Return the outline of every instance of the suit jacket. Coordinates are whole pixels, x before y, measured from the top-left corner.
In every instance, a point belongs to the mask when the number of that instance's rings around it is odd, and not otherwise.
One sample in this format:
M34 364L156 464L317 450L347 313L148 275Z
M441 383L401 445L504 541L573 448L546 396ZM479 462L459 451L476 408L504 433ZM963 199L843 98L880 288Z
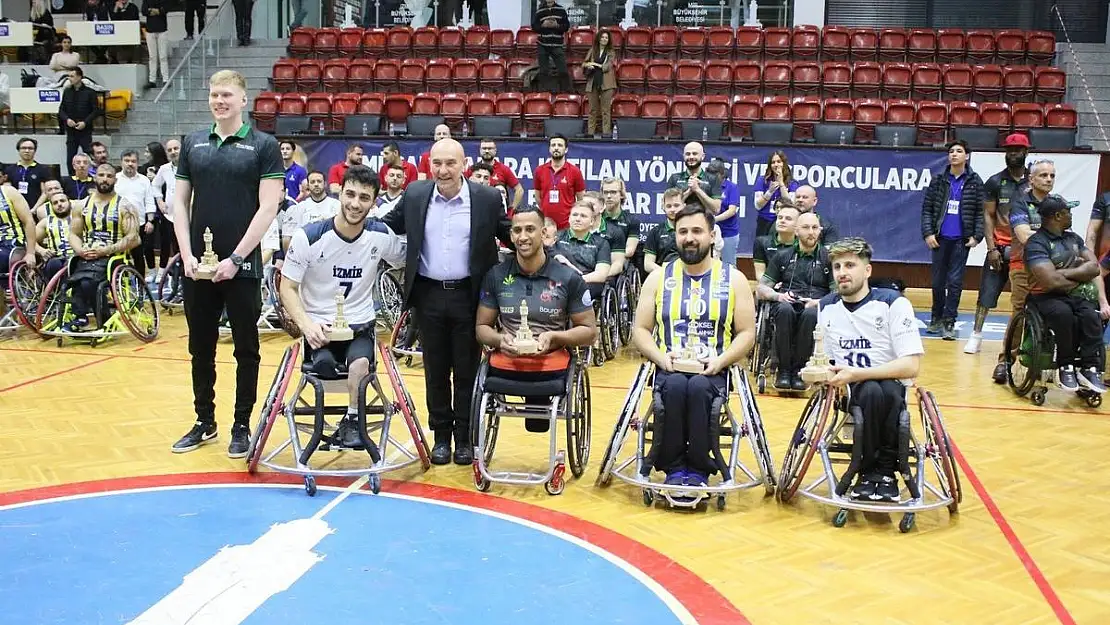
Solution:
M510 221L506 216L500 193L491 187L464 181L469 186L471 211L469 265L472 294L476 301L483 277L498 261L497 238L510 245ZM403 289L405 306L409 306L413 286L419 270L420 255L423 247L426 217L435 184L435 180L423 180L409 184L397 206L386 215L383 221L394 233L407 236L407 254Z

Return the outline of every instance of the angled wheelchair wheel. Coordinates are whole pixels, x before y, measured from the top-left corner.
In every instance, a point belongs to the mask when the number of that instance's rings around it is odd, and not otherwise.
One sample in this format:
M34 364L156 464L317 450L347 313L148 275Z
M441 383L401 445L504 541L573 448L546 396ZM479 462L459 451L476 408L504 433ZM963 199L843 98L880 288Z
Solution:
M156 298L164 309L172 315L175 308L180 306L183 299L184 269L180 254L175 254L168 263L158 284Z
M958 469L953 454L950 440L944 427L939 406L934 395L930 392L919 388L918 395L927 456L931 459L938 478L946 495L953 500L948 506L950 513L957 513L959 505L962 501L962 487L960 482Z
M486 401L482 402L483 390L489 367L488 360L484 360L480 366L473 388L471 404L471 443L477 451L478 440L482 439L482 461L487 466L491 463L498 438L499 422L499 417L496 413L495 401L492 396Z
M68 268L63 268L48 281L43 289L35 315L34 327L40 334L58 329L63 324L63 317L68 304L65 291L68 274Z
M626 271L618 278L616 287L617 293L618 314L617 317L617 327L621 345L628 346L631 342L632 327L636 302L631 296L629 281Z
M765 495L770 496L776 492L778 481L775 471L773 458L771 454L756 400L751 390L746 373L743 369L736 369L736 384L740 399L751 447L763 475L765 486Z
M605 348L605 360L612 360L619 351L621 344L620 340L618 303L616 290L612 288L606 288L604 292L602 316L604 322L600 328L603 335L603 344Z
M383 270L379 275L375 291L375 298L381 325L390 330L395 328L402 313L403 300L401 287L395 276Z
M45 286L45 281L41 272L35 268L29 266L21 260L10 268L8 279L8 290L9 302L20 323L29 329L37 331L36 320L40 296Z
M1045 343L1043 329L1040 325L1039 318L1022 310L1015 314L1008 325L1004 339L1003 354L1007 372L1007 380L1010 387L1018 396L1026 396L1040 378L1042 370L1040 366L1045 358L1044 349Z
M294 375L301 348L301 342L299 340L286 348L262 408L250 441L246 458L249 473L255 473L262 456L269 435L275 422L283 412L284 406L283 401L289 385Z
M289 336L296 339L301 337L301 333L299 328L290 316L286 312L278 296L274 306L274 311L277 316L279 323ZM280 283L281 279L280 272L275 271L272 275L274 283L273 288L273 292L280 293Z
M587 367L582 367L580 372L571 383L570 393L567 403L567 446L569 458L569 465L573 476L578 479L585 471L589 459L592 430L591 393Z
M400 315L391 332L389 342L391 351L398 357L407 357L406 365L411 367L413 354L419 351L419 339L414 317L411 309L405 309Z
M114 306L121 320L134 337L147 344L158 337L159 323L159 309L143 278L134 267L121 263L113 270L110 287L110 292Z
M634 419L636 418L642 393L652 370L650 365L645 363L640 366L635 377L626 394L616 425L606 448L595 484L599 486L606 486L610 483L613 471L616 465L617 456Z
M416 405L403 382L394 357L384 345L378 342L379 356L380 360L386 368L386 373L394 395L396 408L400 410L409 431L417 448L423 470L426 471L431 467L430 454L424 431L419 424L416 412Z
M820 442L829 416L832 411L836 394L828 386L822 386L810 398L791 437L784 459L778 482L779 486L778 497L781 502L786 503L790 501L799 488Z

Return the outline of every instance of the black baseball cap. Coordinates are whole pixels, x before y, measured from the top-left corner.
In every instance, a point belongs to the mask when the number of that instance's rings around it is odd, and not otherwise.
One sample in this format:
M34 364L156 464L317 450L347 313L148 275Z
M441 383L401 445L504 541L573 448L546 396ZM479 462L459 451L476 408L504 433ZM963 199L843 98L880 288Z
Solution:
M1070 211L1071 207L1070 203L1065 200L1060 195L1050 195L1040 202L1037 208L1042 219L1064 211Z

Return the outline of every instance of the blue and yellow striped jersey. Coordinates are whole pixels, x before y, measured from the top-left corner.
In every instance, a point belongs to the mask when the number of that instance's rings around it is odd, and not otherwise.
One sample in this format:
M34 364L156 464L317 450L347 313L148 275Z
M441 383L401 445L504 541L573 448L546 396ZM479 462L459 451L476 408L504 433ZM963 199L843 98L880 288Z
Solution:
M697 335L698 358L706 358L723 353L731 343L735 297L735 289L731 282L730 270L720 260L714 260L710 270L699 276L688 275L682 260L674 260L662 266L663 280L656 294L656 336L658 344L665 352L677 351L685 347L691 330Z

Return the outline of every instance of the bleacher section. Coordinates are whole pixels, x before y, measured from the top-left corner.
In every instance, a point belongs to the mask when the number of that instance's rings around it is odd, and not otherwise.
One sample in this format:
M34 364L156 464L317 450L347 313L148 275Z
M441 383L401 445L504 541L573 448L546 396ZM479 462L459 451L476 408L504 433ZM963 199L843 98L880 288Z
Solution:
M928 146L961 135L980 147L992 147L1011 130L1039 132L1056 143L1073 141L1078 118L1074 107L1061 102L1066 92L1066 73L1053 65L1056 41L1050 32L874 29L799 26L794 28L613 28L618 88L611 107L619 130L626 120L654 120L655 126L629 122L621 138L755 138L768 129L773 137L807 142L828 134L814 131L821 124L849 125L848 143L876 142L876 125L909 126L915 143ZM298 29L291 34L287 58L274 63L272 90L256 97L253 115L263 128L274 129L278 118L285 118L282 131L347 132L364 127L372 135L407 122L410 116L440 117L455 130L493 128L495 134L543 135L547 118L583 119L587 112L583 95L526 93L526 72L535 62L536 36L530 29L508 30L397 27L389 29ZM593 28L574 28L568 35L568 64L578 94L586 91L581 63L593 42ZM510 126L486 125L489 118L510 119Z

